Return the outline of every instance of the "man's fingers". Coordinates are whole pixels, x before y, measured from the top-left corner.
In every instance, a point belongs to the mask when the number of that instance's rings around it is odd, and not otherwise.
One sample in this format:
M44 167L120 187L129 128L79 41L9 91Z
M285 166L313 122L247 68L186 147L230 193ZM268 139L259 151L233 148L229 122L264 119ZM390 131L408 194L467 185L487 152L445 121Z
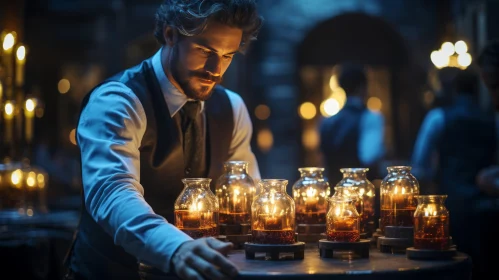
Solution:
M205 276L206 278L216 280L220 279L223 280L227 280L231 279L218 270L216 266L199 257L192 257L187 259L186 260L186 261L189 265L192 269L193 268L199 273Z
M207 238L207 242L210 247L222 253L222 254L226 254L232 250L233 246L233 244L229 242L223 242L214 238Z
M236 268L223 254L211 247L198 247L198 252L195 252L206 261L214 265L219 267L221 272L226 275L230 277L236 277L238 273ZM229 245L230 248L233 245L229 244ZM225 247L220 248L225 250Z

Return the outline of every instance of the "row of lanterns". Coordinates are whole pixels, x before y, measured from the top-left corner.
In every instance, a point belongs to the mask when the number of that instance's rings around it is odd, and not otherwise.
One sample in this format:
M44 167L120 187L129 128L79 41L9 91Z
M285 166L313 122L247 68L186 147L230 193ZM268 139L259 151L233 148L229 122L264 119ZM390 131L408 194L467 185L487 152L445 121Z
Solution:
M48 180L48 174L42 169L19 162L7 162L0 165L0 210L6 212L14 212L24 216L30 216L47 212L46 193L46 188Z
M334 186L335 193L330 197L330 185L323 176L324 168L315 167L299 168L300 178L292 185L293 198L286 193L287 179L263 179L256 182L247 174L248 162L240 161L225 162L225 173L216 181L214 194L210 189L211 178L183 178L184 188L175 203L175 225L194 238L210 236L219 236L220 230L232 227L240 229L240 235L251 234L252 243L265 244L295 244L297 227L302 226L324 225L326 239L330 241L349 242L358 242L362 236L371 237L375 231L375 187L366 177L367 168L345 168L340 170L343 174L343 179ZM416 249L446 249L450 244L449 229L449 214L444 205L446 196L419 196L419 183L411 173L411 166L393 166L388 168L388 173L382 182L380 190L380 229L382 233L387 226L414 227L414 245Z

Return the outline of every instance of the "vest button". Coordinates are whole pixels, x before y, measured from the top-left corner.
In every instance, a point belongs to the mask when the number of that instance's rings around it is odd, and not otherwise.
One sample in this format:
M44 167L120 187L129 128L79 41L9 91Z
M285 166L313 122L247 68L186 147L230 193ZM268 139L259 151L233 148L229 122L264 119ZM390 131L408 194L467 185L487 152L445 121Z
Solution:
M188 175L189 175L191 171L191 167L190 169L189 167L185 169L185 174Z

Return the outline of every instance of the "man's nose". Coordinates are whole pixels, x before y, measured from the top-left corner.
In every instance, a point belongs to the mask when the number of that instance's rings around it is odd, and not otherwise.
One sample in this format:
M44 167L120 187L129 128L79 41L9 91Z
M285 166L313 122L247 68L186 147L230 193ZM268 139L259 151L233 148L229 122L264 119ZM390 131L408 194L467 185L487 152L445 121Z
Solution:
M206 63L205 68L205 70L214 76L220 76L221 74L221 59L216 55L214 55L210 57Z

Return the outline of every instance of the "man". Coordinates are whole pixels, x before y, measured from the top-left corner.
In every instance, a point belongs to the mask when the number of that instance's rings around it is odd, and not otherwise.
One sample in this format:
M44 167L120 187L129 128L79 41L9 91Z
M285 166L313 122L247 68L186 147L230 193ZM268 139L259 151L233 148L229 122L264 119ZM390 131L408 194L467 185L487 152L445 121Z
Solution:
M237 94L218 86L234 55L245 50L251 40L255 38L263 20L258 14L254 0L203 0L165 0L156 13L156 37L163 46L155 55L136 66L116 75L95 88L84 100L77 129L77 139L81 154L84 205L76 239L69 255L70 274L75 279L139 279L138 262L185 279L227 279L237 274L236 267L224 256L233 245L209 237L194 240L173 226L173 205L183 186L180 180L185 177L208 177L215 179L222 174L223 161L232 160L245 160L250 162L250 174L256 179L260 178L257 162L250 146L252 127L248 112L241 98Z
M499 39L491 41L484 47L479 56L477 61L480 68L480 73L483 81L491 97L496 113L499 112ZM482 170L477 177L477 182L480 189L485 192L493 196L499 196L499 167L496 161L496 165L493 165ZM498 126L499 122L496 121L496 127ZM499 139L499 134L496 138ZM497 129L498 133L499 129Z
M495 140L495 131L493 117L479 106L478 93L479 77L475 70L470 67L465 70L457 70L452 81L452 88L453 100L450 105L436 108L429 111L420 129L413 153L412 164L415 176L421 181L435 182L439 187L438 192L449 194L453 197L470 197L478 194L479 190L475 187L475 177L480 169L494 162ZM423 192L428 191L423 188Z
M434 181L438 187L436 192L448 195L446 205L450 213L450 233L457 248L471 256L473 263L473 279L482 279L483 275L487 275L492 267L488 259L491 255L488 251L497 235L496 230L493 238L487 233L493 229L485 229L491 220L483 218L489 214L491 209L484 211L483 206L490 203L489 197L478 189L475 179L480 170L494 163L497 148L495 124L493 115L483 110L478 101L478 94L479 76L472 66L464 70L459 70L454 79L454 101L451 105L431 110L426 117L420 130L415 146L412 165L419 170L426 170L420 174L414 174L419 178ZM422 192L428 192L422 184Z
M333 186L342 179L342 175L338 169L345 168L367 167L373 169L385 153L384 140L384 117L379 113L368 110L365 105L365 101L367 94L367 79L364 66L356 63L343 63L338 76L338 83L344 90L348 97L345 105L339 113L324 120L320 126L320 147L324 161L328 179ZM376 170L370 170L371 173Z

